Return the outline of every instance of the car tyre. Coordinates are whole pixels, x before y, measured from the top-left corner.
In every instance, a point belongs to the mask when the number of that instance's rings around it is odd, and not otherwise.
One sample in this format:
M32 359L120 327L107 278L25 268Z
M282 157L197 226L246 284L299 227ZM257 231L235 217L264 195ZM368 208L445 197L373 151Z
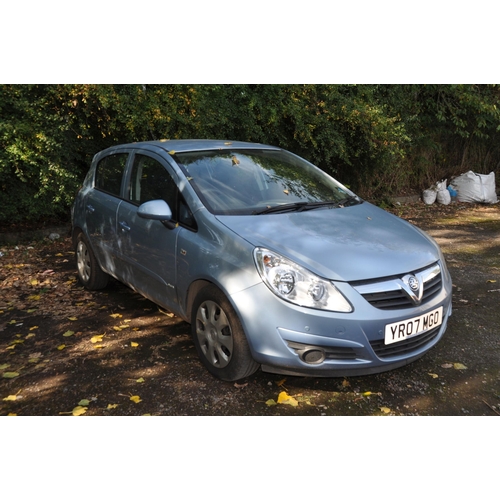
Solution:
M223 292L213 285L209 285L201 290L195 300L192 311L191 331L198 354L202 362L209 372L221 379L227 381L236 381L252 375L260 366L252 357L250 349L239 318Z
M104 288L108 283L109 275L103 272L87 240L83 234L79 233L76 240L76 246L75 250L78 275L80 281L84 287L90 290L98 290Z

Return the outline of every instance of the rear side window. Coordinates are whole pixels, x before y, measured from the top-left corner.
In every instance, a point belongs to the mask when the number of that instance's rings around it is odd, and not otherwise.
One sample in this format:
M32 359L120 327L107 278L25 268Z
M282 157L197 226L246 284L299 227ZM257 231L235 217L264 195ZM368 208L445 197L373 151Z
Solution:
M98 163L96 171L95 186L98 189L118 197L120 196L122 179L126 164L128 155L127 153L120 153L107 156Z

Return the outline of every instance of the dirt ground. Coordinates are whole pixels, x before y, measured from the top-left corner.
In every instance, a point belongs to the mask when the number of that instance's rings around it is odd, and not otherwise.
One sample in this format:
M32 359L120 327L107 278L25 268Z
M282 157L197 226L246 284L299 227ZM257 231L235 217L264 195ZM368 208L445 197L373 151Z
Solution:
M406 367L382 374L362 377L322 379L280 376L261 372L239 383L229 383L213 378L199 362L186 323L113 280L105 291L87 292L77 281L71 242L66 234L53 241L47 238L22 244L0 246L0 415L285 415L317 416L392 415L500 415L500 205L484 206L459 203L447 206L426 206L422 202L392 207L391 211L429 232L440 244L445 254L454 285L453 313L443 340L421 359Z

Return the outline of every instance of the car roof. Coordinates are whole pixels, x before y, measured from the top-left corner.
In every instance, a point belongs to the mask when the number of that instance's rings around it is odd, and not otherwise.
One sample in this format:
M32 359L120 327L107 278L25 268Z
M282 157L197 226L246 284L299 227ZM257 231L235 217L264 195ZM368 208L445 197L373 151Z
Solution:
M263 144L239 141L199 139L182 139L176 140L162 139L164 140L147 141L114 146L111 148L129 147L146 148L151 147L155 147L163 149L168 152L174 151L178 153L195 151L216 150L247 149L260 149L279 150L280 148L273 146Z

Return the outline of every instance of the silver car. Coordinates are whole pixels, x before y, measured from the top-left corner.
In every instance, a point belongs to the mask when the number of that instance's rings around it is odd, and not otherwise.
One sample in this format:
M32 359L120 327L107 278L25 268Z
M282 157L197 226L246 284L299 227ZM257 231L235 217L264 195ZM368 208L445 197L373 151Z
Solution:
M90 290L104 288L110 275L190 323L193 340L203 365L214 375L229 382L247 377L257 370L290 375L345 376L377 373L405 365L423 355L441 339L452 311L450 276L438 245L421 230L363 200L311 163L278 147L250 143L207 140L174 140L137 143L110 147L96 155L72 210L73 234L79 280Z

